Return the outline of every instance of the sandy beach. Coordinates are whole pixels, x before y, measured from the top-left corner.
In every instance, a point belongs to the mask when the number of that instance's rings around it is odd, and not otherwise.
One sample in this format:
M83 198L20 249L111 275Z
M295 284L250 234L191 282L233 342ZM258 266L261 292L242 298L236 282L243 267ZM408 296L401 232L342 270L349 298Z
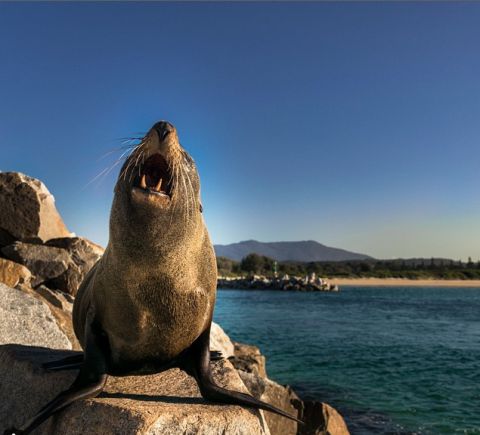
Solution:
M384 279L378 278L362 278L352 279L337 278L333 279L329 279L328 281L339 286L401 286L422 287L426 286L443 287L476 287L480 288L480 280L443 280L431 279L416 280L397 278L388 278Z

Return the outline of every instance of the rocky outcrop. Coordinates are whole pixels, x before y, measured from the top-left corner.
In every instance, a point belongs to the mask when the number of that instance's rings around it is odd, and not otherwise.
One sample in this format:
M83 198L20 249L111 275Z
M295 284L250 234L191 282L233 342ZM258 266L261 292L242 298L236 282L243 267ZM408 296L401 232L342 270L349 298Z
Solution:
M56 209L53 196L41 181L16 172L0 172L0 203L2 207L0 214L0 228L2 232L2 240L9 237L13 240L29 240L34 239L45 241L57 237L66 237L71 235Z
M272 413L265 413L266 422L272 434L279 435L350 435L344 420L336 410L327 404L319 401L305 401L299 398L295 392L288 386L282 386L271 380L266 375L264 366L262 371L258 371L258 357L262 356L264 365L265 360L257 347L243 344L235 343L235 356L230 359L239 373L242 380L252 395L282 409L305 423L302 425Z
M223 358L229 358L234 356L234 345L228 336L224 331L217 323L213 322L211 327L210 340L210 347L212 351L220 352Z
M0 282L10 287L14 287L20 284L30 284L31 276L31 272L27 268L22 265L6 259L0 258Z
M72 295L76 294L81 283L88 272L99 259L103 255L104 249L98 245L84 238L78 237L60 238L50 240L45 244L50 247L60 248L68 252L70 260L66 271L60 275L50 280L49 285L52 288L58 289Z
M15 238L9 233L1 228L0 229L0 248L4 246L6 246L14 242L15 240Z
M308 292L328 291L327 292L339 291L338 286L320 278L316 278L312 279L308 276L304 278L291 276L287 276L280 278L269 278L261 276L239 277L219 277L217 283L217 287L223 289L240 289L263 290L301 291Z
M258 347L250 345L234 342L234 355L230 359L235 368L247 373L252 373L261 377L267 378L265 358L261 353Z
M70 262L70 258L66 250L37 244L26 243L17 241L11 245L2 248L2 254L9 259L25 266L29 269L34 276L32 280L32 285L36 286L44 282L57 277L67 271Z
M100 397L75 403L43 424L35 433L39 435L121 434L178 435L182 434L229 435L266 435L270 432L259 412L237 406L216 405L206 402L201 396L195 380L177 368L156 375L124 377L109 377L105 390ZM0 347L0 375L1 395L0 420L5 427L22 424L26 416L33 415L46 403L70 385L75 376L75 372L48 373L40 367L43 362L64 357L70 353L39 348L9 345ZM219 384L230 389L248 392L236 371L227 360L213 362L213 376Z
M317 402L302 402L290 388L281 386L266 377L263 357L257 347L232 342L219 325L213 324L211 336L211 349L224 355L235 354L229 358L213 361L215 378L221 385L240 391L249 391L253 396L272 404L307 422L305 426L268 412L261 413L241 407L209 404L202 399L194 380L178 369L172 369L157 375L118 378L110 377L105 392L97 398L76 403L45 423L37 433L42 434L125 433L138 434L240 434L307 435L314 434L347 435L348 431L340 415L327 405ZM8 426L21 423L26 415L32 415L42 406L72 382L75 372L48 373L40 366L44 362L61 358L72 353L36 347L40 345L57 348L71 348L63 335L61 343L51 340L38 341L49 331L49 326L55 326L60 320L52 312L62 313L64 322L69 322L71 327L71 314L57 306L39 300L38 291L24 287L22 291L3 286L1 296L11 314L1 316L9 327L0 324L0 331L7 331L8 335L1 341L31 344L35 346L0 345L0 402L5 404L0 410L0 420ZM20 324L22 320L18 313L24 305L41 309L40 315L21 314L29 319L33 317L38 320Z
M54 205L54 199L44 184L40 181L20 173L10 172L0 172L0 257L4 257L0 263L0 281L12 287L22 284L29 284L28 270L32 275L30 285L34 287L44 284L52 290L59 290L74 295L86 274L103 253L103 248L85 239L71 236Z
M11 288L3 284L0 284L0 343L14 343L48 347L56 349L71 349L71 343L58 326L47 304L19 290Z
M54 306L71 314L73 309L73 305L74 299L68 294L62 292L58 290L51 289L43 285L41 285L35 288L36 293L40 295L47 301Z
M83 238L70 237L54 205L52 196L40 181L15 173L0 173L0 257L0 297L0 433L8 426L20 424L70 384L76 371L48 373L42 368L42 363L71 354L67 349L81 350L72 326L72 304L79 285L86 274L104 252L102 248ZM326 404L301 401L291 389L280 385L267 378L264 357L257 347L238 343L234 344L220 326L212 324L210 349L214 351L213 374L218 383L230 389L246 392L266 401L307 422L304 426L271 413L236 406L208 404L201 396L194 380L178 369L172 369L156 375L117 378L109 377L105 391L100 397L75 403L43 424L35 434L83 434L87 433L170 434L274 435L349 434L340 415Z
M28 243L17 241L0 249L3 256L19 264L26 266L33 275L31 286L35 287L43 283L49 288L59 290L69 294L75 295L84 277L103 254L103 248L84 238L76 237L72 238L65 238L53 239L45 244Z
M326 403L315 401L297 401L293 400L293 403L299 408L299 418L300 418L307 423L303 426L299 427L298 435L349 435L348 428L343 418L336 410Z
M251 394L257 398L273 405L287 412L291 415L298 417L299 415L298 410L293 403L294 400L300 400L296 394L288 387L282 386L265 377L252 373L248 373L238 369L241 378ZM296 435L299 429L300 425L294 421L272 413L266 412L264 414L268 426L272 434L279 435Z

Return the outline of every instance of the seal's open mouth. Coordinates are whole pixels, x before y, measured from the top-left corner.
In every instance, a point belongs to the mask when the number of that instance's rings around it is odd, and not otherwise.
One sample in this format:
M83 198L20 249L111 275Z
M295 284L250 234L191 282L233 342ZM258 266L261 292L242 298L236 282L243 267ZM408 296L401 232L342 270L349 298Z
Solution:
M171 197L172 186L171 185L171 175L168 163L162 155L157 153L149 157L141 166L138 175L136 175L133 185L134 188L143 190L145 194L150 194L167 197Z

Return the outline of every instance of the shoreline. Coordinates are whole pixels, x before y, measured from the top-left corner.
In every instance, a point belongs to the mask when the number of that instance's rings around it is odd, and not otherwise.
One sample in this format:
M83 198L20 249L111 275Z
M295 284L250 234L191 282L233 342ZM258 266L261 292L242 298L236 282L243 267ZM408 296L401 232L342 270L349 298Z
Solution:
M381 286L388 287L395 286L418 287L450 287L473 288L480 288L480 280L452 280L430 279L421 279L417 280L413 279L397 278L328 278L328 281L339 286Z

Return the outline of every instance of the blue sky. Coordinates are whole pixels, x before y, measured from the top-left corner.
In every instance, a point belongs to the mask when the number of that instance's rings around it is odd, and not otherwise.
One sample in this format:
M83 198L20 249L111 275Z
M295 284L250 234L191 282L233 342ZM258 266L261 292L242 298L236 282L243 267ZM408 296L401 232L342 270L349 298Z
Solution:
M42 179L56 198L58 208L70 230L105 245L107 241L109 212L117 169L103 179L87 184L103 169L114 162L116 153L99 161L100 156L121 145L121 138L144 132L157 120L166 118L177 126L182 144L193 155L200 170L205 216L214 243L228 243L252 238L265 241L314 239L329 245L366 253L380 258L426 256L480 259L480 79L480 3L176 3L50 3L0 3L0 170L15 170Z

